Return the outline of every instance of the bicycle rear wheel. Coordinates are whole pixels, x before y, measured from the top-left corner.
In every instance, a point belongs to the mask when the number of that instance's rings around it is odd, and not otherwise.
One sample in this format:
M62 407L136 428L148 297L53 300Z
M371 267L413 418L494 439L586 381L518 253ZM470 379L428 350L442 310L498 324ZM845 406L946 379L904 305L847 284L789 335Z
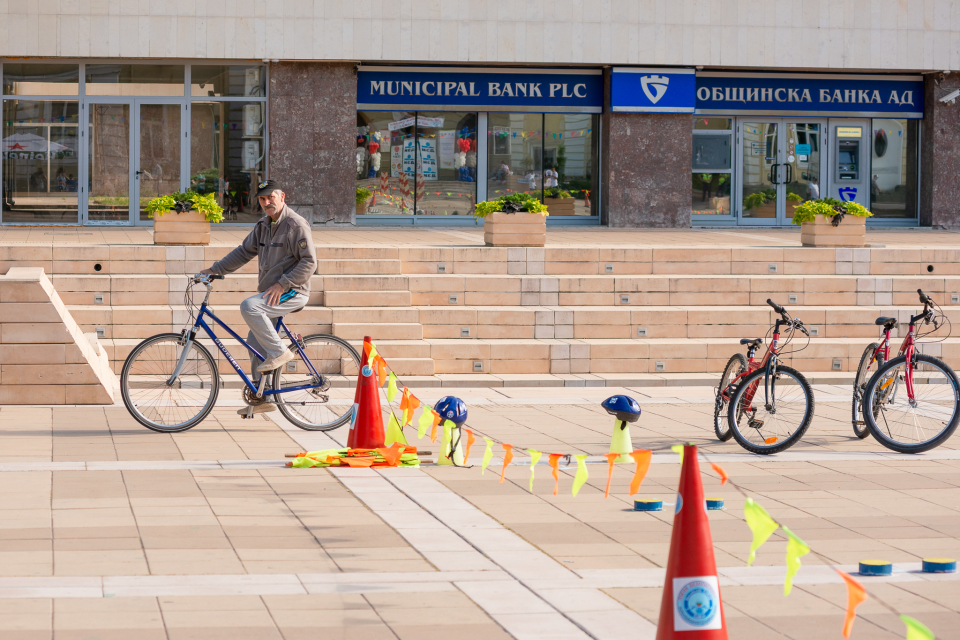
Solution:
M297 356L292 362L273 373L272 389L279 390L300 387L310 388L280 393L275 396L281 413L292 423L301 429L317 431L329 431L350 422L354 391L360 363L360 354L346 341L331 335L315 334L303 338L304 350L295 349ZM304 359L304 355L323 380L318 379Z
M216 364L208 350L197 342L192 342L181 373L171 385L168 381L175 371L184 348L180 341L180 334L158 334L147 339L136 346L125 361L120 378L122 396L126 408L137 421L148 428L160 432L175 432L187 430L202 421L213 410L219 391L219 376Z
M765 380L765 368L758 369L744 378L731 399L728 420L732 432L739 444L749 451L759 454L772 454L785 450L800 440L810 424L814 411L814 399L812 390L804 376L791 367L778 366L770 381L770 404L766 405Z
M748 363L746 357L742 354L736 352L728 361L725 367L718 386L714 415L714 426L716 435L720 441L726 442L733 437L733 433L729 426L727 413L730 403L728 399L724 399L723 393L734 378L747 370Z
M939 446L953 434L960 421L960 383L954 371L938 358L917 354L915 358L913 402L908 397L905 381L907 363L905 355L894 358L880 367L867 384L864 393L864 419L873 437L889 449L903 453L919 453Z
M862 414L863 394L867 382L873 374L884 362L883 352L878 353L876 362L873 357L879 347L878 343L872 343L865 349L860 360L853 388L852 413L852 424L855 435L861 439L866 438L870 433Z

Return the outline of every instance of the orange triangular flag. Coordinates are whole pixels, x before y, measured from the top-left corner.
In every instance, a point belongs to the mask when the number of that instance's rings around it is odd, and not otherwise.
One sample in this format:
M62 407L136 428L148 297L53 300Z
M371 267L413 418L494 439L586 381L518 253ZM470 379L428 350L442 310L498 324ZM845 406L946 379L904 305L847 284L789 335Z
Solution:
M552 475L555 480L555 487L553 495L555 496L558 495L559 481L558 469L559 459L565 455L563 454L550 454L548 459L548 463L552 470Z
M375 461L374 457L370 456L353 457L347 456L340 457L340 463L352 467L371 467Z
M385 360L378 354L375 359L377 367L378 386L382 387L386 381L387 377L387 366Z
M503 465L500 478L500 482L503 483L504 482L505 472L508 465L513 458L513 445L504 443L501 444L501 445L505 451Z
M868 597L864 588L861 584L848 574L840 570L836 570L844 580L847 586L848 595L846 615L843 628L843 638L849 638L852 630L852 626L856 616L856 608L865 601Z
M711 466L714 471L718 473L721 479L721 485L726 484L728 480L728 476L724 469L715 463L711 463Z
M365 341L364 341L363 345L363 349L365 356L366 354L369 358L369 355L372 349L372 343Z
M420 405L420 401L410 393L408 388L404 387L403 395L402 395L399 407L403 413L403 420L401 426L405 427L411 423L414 412Z
M468 429L462 429L467 435L467 441L465 449L464 459L463 464L466 465L469 458L471 448L476 439L472 430Z
M430 437L431 443L435 443L437 438L437 427L441 421L441 416L436 412L431 410L433 413L433 421L431 429L431 433Z
M617 453L610 453L605 455L608 461L608 476L605 491L604 497L608 499L609 494L613 471L616 460L623 454Z
M635 474L630 484L629 491L631 497L637 493L643 480L649 469L652 458L652 452L648 450L638 449L629 454L637 463Z
M398 442L394 442L392 446L388 448L380 448L376 449L376 452L381 455L390 466L397 466L399 462L402 451L405 447Z

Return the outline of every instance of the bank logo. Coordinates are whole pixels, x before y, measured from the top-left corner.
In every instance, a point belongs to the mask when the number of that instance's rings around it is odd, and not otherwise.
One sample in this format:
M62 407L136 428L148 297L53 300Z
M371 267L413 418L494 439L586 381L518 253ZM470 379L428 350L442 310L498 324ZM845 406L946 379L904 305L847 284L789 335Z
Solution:
M855 200L857 193L857 188L853 187L843 187L838 190L839 195L841 200L847 202L851 202Z
M673 582L674 602L674 627L676 631L721 629L722 625L718 580L716 576L674 578Z
M651 102L655 104L661 99L668 89L669 77L653 75L651 76L641 76L641 82L642 90Z

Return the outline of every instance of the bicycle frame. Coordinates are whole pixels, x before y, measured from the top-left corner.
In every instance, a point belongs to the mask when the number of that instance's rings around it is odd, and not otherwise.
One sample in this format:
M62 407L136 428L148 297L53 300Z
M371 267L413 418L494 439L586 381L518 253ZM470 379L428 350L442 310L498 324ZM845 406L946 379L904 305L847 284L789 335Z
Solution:
M738 381L757 370L763 367L769 367L771 359L778 354L779 342L779 329L780 321L778 320L771 340L762 359L758 363L755 358L755 347L748 350L748 366L746 370L733 378L725 389L721 393L725 401L730 402L729 390L735 387ZM755 392L748 392L749 395L748 402L751 402Z

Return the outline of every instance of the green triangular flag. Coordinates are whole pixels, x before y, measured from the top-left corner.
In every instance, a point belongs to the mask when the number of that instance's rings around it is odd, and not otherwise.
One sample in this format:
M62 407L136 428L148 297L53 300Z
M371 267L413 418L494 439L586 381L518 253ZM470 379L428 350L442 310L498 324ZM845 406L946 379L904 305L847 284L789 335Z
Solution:
M901 615L901 619L907 627L906 640L936 640L932 631L919 621L909 616Z
M810 548L786 526L782 524L782 529L788 536L786 555L786 562L787 570L785 584L784 595L787 596L791 592L793 578L796 574L801 566L800 558L810 552Z
M587 471L586 462L587 454L582 454L573 456L577 462L577 469L572 488L572 495L576 496L581 488L586 482L589 476Z
M397 379L396 375L391 371L388 375L388 385L387 396L388 402L392 402L396 396L398 392L397 383Z
M486 442L486 448L482 459L481 470L482 468L481 474L483 475L493 456L493 441L489 438L483 437Z
M681 464L682 464L683 460L684 452L684 445L671 445L671 450L679 455Z
M765 509L751 499L747 497L744 507L745 520L755 536L751 544L747 565L750 566L755 559L756 550L759 549L779 526L765 510Z
M398 420L392 411L389 418L384 441L385 446L389 447L398 442L404 445L408 444Z
M430 406L424 405L422 407L422 412L418 424L418 439L422 439L425 435L427 429L433 425L434 414Z
M531 449L526 449L527 453L531 456L530 465L530 475L529 484L530 492L533 492L534 475L536 466L538 462L542 455L542 453L538 451Z

